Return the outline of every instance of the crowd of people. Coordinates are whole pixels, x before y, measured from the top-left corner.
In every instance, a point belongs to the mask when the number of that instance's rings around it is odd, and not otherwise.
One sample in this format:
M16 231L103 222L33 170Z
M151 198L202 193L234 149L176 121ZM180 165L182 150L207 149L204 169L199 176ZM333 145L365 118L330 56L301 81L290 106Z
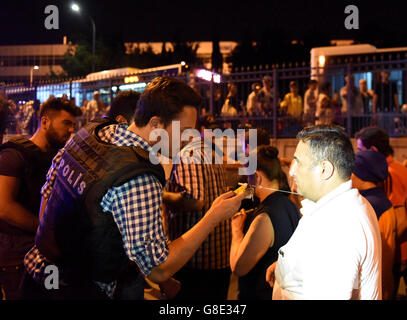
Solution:
M391 81L389 72L383 71L380 75L380 80L376 81L373 89L368 89L367 80L362 78L356 86L354 75L344 77L345 86L332 92L331 83L313 79L309 81L305 88L295 80L289 81L288 86L289 92L280 95L280 91L275 95L272 76L268 75L264 76L261 82L255 82L251 84L251 90L246 99L239 90L239 83L227 83L227 92L224 96L220 87L214 89L212 116L222 121L235 117L271 119L274 115L274 102L276 106L275 113L279 119L278 130L279 135L285 130L290 132L290 136L295 137L295 132L302 128L316 124L337 124L345 127L352 126L352 135L363 127L370 125L378 125L384 128L393 135L405 134L405 123L397 115L402 109L397 90L397 85ZM9 99L7 132L26 135L32 134L36 129L40 105L39 100L33 100L17 105ZM80 107L82 114L78 119L78 128L106 113L110 107L103 102L98 91L94 91L92 100L83 100ZM209 113L209 98L207 97L200 111L200 117ZM201 94L200 87L191 81L191 87ZM348 123L348 103L350 112L351 123ZM70 98L70 102L76 106L75 98ZM61 98L68 99L65 93ZM208 93L201 95L205 97Z
M361 78L356 86L354 75L344 77L345 83L341 89L332 93L331 83L313 79L308 82L308 87L304 89L304 94L300 93L298 81L289 81L289 92L275 98L277 116L286 119L285 126L294 121L304 127L315 124L337 124L347 127L348 103L352 120L353 134L364 126L375 125L387 126L389 130L393 130L394 124L389 124L382 120L384 114L398 113L402 110L397 91L397 85L389 80L390 72L383 71L373 89L369 90L366 79ZM221 106L215 105L214 112L222 117L246 116L251 117L272 117L274 106L274 91L272 78L267 75L262 78L262 83L258 82L252 83L250 92L246 101L239 99L237 83L228 83L228 92ZM215 102L221 100L221 96L215 97Z
M18 134L26 136L32 135L37 129L40 116L40 111L42 104L38 99L30 100L26 102L16 103L12 99L7 100L2 96L0 115L0 135L9 134ZM101 117L109 111L110 106L108 106L101 100L99 91L93 91L93 99L89 101L85 99L80 107L76 105L75 97L68 98L67 94L63 94L61 98L71 103L71 105L80 109L81 115L77 117L77 127L79 128L85 125L89 122ZM55 98L52 93L49 98L50 99Z
M262 128L244 127L257 130L257 146L249 145L252 140L246 135L243 151L257 159L255 172L243 177L237 173L244 164L212 161L219 151L213 137L184 141L180 151L170 164L155 164L150 160L158 141L151 138L154 130L163 129L169 136L169 155L175 147L176 134L172 121L178 121L181 132L193 128L200 130L220 128L213 116L197 117L204 98L184 82L170 77L156 77L141 94L133 91L119 92L108 109L101 105L97 92L82 111L66 98L51 97L40 106L36 131L30 138L16 137L0 146L0 280L4 299L45 300L88 299L142 300L149 281L158 284L164 298L182 300L227 300L231 272L238 277L238 300L299 299L395 299L401 278L406 277L407 259L407 168L394 159L388 133L379 127L367 127L356 133L358 153L342 127L322 121L300 131L297 136L298 144L292 160L279 157L279 150L270 145L270 132ZM302 100L294 81L289 93L279 104L292 116L302 116ZM304 99L309 109L322 113L325 96L316 95L317 84L312 81ZM265 78L265 90L255 86L256 93L250 97L250 111L262 110L255 97L262 91L263 103L272 104L271 83ZM83 111L89 121L75 133L75 126ZM231 86L228 107L235 105L235 90ZM187 158L192 161L174 161Z

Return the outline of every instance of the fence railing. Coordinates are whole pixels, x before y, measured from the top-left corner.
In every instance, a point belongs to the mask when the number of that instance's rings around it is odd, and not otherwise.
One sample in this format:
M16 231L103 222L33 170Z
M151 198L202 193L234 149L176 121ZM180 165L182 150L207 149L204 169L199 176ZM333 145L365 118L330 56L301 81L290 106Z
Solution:
M222 74L220 83L198 79L193 76L179 77L192 85L192 78L194 87L205 99L204 105L205 111L213 114L218 124L222 127L231 127L235 128L245 123L251 123L253 127L261 127L266 129L272 138L296 137L297 131L306 126L315 123L333 122L344 126L350 136L363 127L369 125L379 125L389 132L390 136L407 136L406 128L407 105L403 108L407 95L407 60L391 60L393 61L357 62L325 66L320 68L300 67L280 68L274 67L270 69ZM331 100L331 110L322 116L307 118L304 114L294 117L287 114L281 103L290 91L290 82L295 82L304 107L304 95L307 89L310 78L316 79L319 84L319 93L324 92ZM269 108L262 114L258 116L248 114L247 109L248 96L253 92L252 85L257 83L262 88L264 76L269 76L272 84L270 88L273 97ZM359 84L360 78L366 80L369 92L373 93L365 102L363 113L355 112L356 106L355 97ZM221 114L222 108L231 92L231 86L235 86L234 101L237 113L231 117L226 117ZM380 81L381 72L390 72L389 86ZM6 131L12 133L21 131L12 119ZM93 90L98 88L98 81L94 81L88 85L84 84L83 90ZM354 75L354 85L345 83L345 78ZM353 94L343 95L344 88ZM399 103L395 104L393 92L397 97ZM110 85L112 81L102 80ZM77 125L82 126L83 121L79 121ZM377 112L373 114L375 104ZM343 108L345 103L349 108Z
M205 111L214 114L217 122L223 126L234 126L248 122L266 128L273 138L290 137L295 137L298 129L310 124L330 121L344 126L351 137L363 126L372 125L380 125L393 136L406 136L405 124L407 105L403 107L407 94L407 60L395 60L393 61L360 62L332 65L319 68L300 67L240 72L223 75L220 83L209 82L201 80L196 81L196 86L205 100ZM311 78L318 81L319 93L324 92L332 101L331 116L311 121L304 119L304 114L296 118L285 116L281 103L290 91L290 83L294 80L298 89L298 94L301 98L304 106L304 96ZM246 109L249 95L253 92L252 85L257 83L261 87L265 76L269 76L272 80L271 92L273 96L271 108L260 117L249 117ZM236 86L234 98L237 114L232 117L224 117L221 112L227 98L231 93L231 86ZM366 88L370 95L362 98L363 106L363 112L358 111L355 96L360 93L359 82L362 79L366 80ZM389 84L382 82L381 72L390 72ZM354 77L354 81L345 82L345 77L350 77ZM398 103L395 102L394 93L397 97ZM378 107L374 115L374 106ZM348 96L346 92L352 92ZM343 107L348 104L349 108Z

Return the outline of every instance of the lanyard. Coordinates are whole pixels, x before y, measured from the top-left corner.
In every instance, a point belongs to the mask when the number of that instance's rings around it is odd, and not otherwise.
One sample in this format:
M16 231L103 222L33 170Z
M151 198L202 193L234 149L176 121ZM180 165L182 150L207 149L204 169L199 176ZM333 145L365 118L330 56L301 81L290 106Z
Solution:
M266 189L266 190L277 191L287 193L294 194L302 196L301 194L294 192L282 190L266 187L264 187L260 185L259 186L247 185L253 188ZM244 183L237 183L240 185L244 185Z

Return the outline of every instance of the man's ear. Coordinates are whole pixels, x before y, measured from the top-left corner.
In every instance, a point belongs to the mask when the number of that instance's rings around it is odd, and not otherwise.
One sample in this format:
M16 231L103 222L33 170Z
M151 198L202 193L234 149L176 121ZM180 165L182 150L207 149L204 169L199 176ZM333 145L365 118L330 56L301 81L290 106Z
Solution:
M321 179L326 180L327 180L332 177L333 174L335 170L335 168L331 161L325 160L320 163L319 166L321 169Z
M43 129L48 129L49 126L51 122L50 118L47 116L45 115L41 117L41 127L45 128Z
M370 150L372 150L378 152L380 151L374 146L371 146Z
M260 171L256 171L255 174L256 181L256 185L261 185L263 179L263 175Z
M119 123L127 123L127 122L126 118L121 115L119 115L114 119Z
M153 129L156 129L160 127L161 124L162 126L162 122L160 118L156 116L155 116L150 119L149 124Z

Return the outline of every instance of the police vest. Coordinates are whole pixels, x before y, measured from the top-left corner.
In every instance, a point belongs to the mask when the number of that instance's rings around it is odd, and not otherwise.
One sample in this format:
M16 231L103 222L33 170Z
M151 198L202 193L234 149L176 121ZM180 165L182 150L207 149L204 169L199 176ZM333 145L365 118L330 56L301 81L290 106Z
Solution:
M98 136L99 130L110 123L89 123L75 135L66 145L56 172L56 178L36 235L35 243L40 252L62 270L64 280L71 283L84 279L109 283L115 280L131 268L131 263L125 252L121 234L111 212L103 212L100 204L103 197L111 187L117 187L142 174L151 174L157 177L161 184L165 185L165 174L161 165L153 165L149 160L148 152L138 147L129 147L117 146L103 142Z

